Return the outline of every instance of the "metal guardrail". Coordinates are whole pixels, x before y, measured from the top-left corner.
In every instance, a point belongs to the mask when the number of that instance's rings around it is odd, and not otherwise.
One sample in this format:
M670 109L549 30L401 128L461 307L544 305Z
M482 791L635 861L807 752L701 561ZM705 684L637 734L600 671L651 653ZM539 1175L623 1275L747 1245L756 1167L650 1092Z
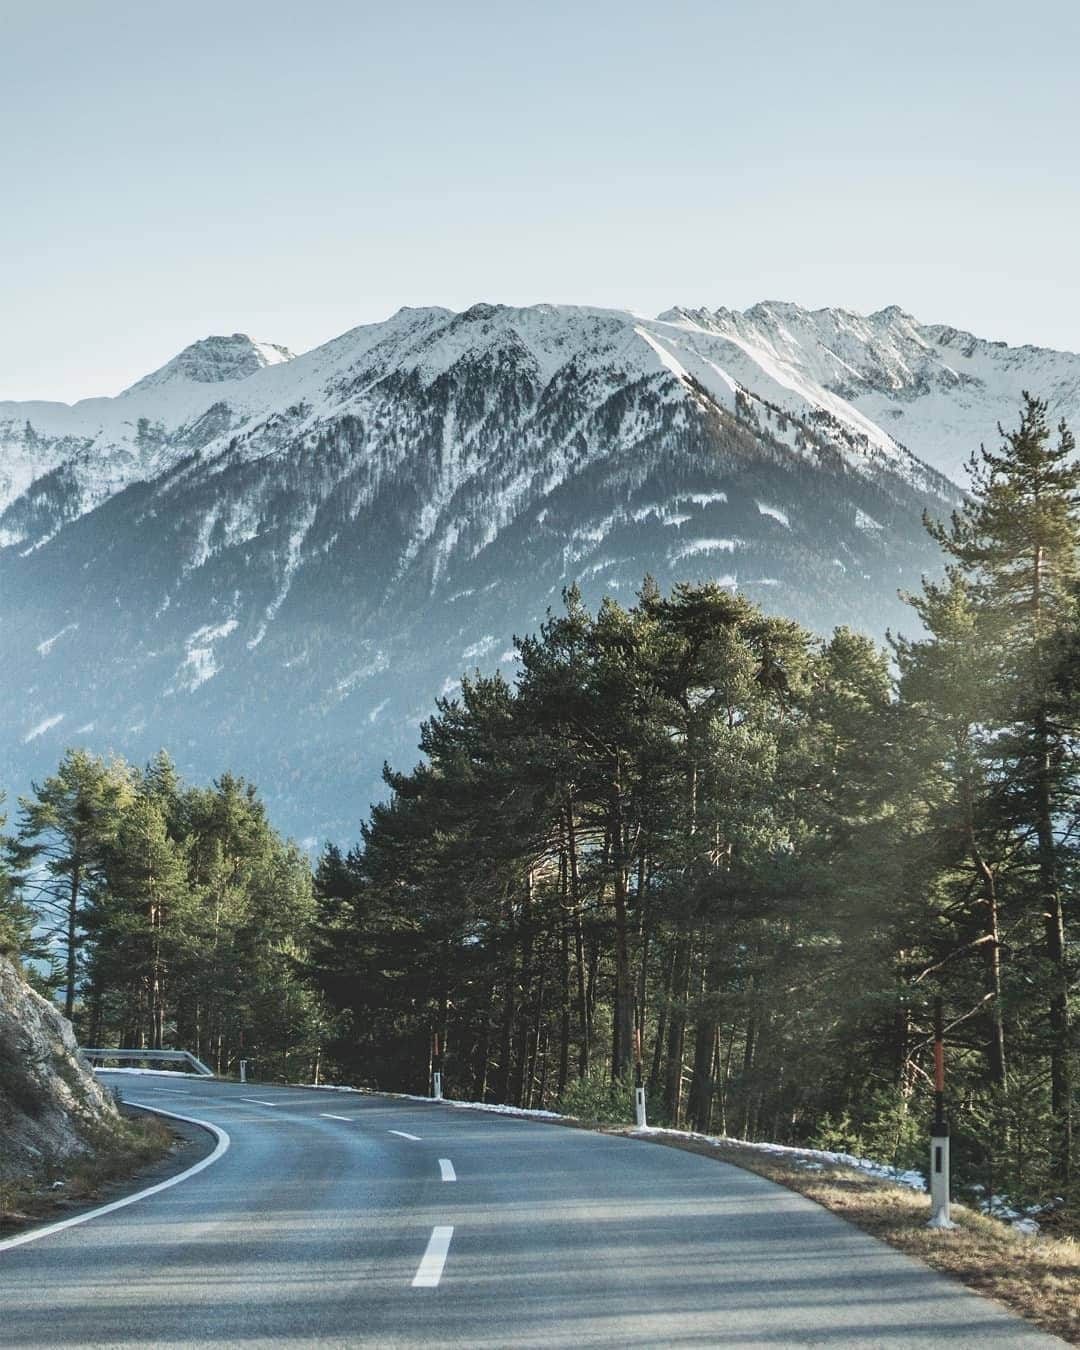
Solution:
M188 1064L200 1076L216 1077L213 1070L188 1051L178 1050L114 1048L94 1048L80 1047L83 1054L92 1061L105 1060L152 1062L180 1062Z

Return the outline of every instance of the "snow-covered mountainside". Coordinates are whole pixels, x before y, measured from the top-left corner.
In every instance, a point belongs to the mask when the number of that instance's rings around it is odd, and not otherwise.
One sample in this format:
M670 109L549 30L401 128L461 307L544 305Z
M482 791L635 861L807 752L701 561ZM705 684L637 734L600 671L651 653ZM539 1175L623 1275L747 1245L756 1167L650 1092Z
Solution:
M962 485L967 484L966 461L982 442L997 444L997 424L1012 426L1025 389L1048 399L1054 416L1063 416L1074 425L1080 420L1080 355L1028 346L1012 347L943 325L924 325L894 305L865 317L839 308L808 311L794 304L768 301L744 311L675 309L660 317L673 322L686 322L730 341L743 355L731 359L727 368L757 392L764 392L763 376L826 406L822 391L866 416L880 431Z
M605 593L629 602L647 570L666 588L678 580L716 580L823 631L843 621L876 633L913 622L896 594L938 563L920 514L947 512L957 489L924 460L947 460L971 426L965 452L1014 416L1020 385L1057 397L1080 358L1044 352L1022 379L1023 355L919 326L896 310L867 317L768 304L743 313L674 310L654 320L624 312L548 305L522 309L477 305L467 311L403 310L385 322L357 328L303 356L240 335L205 339L112 400L0 405L0 724L0 785L20 793L74 742L143 759L164 743L191 777L231 768L254 777L270 799L280 823L302 835L354 833L385 759L411 762L419 721L466 667L513 669L512 635L534 630L573 580L594 604ZM932 418L921 407L943 407L941 442L930 445Z
M237 334L208 338L190 345L160 369L147 376L115 398L92 398L73 405L39 402L0 402L0 546L37 545L63 525L134 481L154 476L180 457L226 433L245 405L231 406L236 387L256 372L294 359L288 349Z

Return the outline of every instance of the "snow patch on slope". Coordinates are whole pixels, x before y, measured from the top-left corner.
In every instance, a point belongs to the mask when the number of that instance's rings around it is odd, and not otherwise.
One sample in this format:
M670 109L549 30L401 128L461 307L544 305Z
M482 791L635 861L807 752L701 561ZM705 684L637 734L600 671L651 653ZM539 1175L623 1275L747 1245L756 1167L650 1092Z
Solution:
M23 744L29 743L43 735L64 720L65 714L59 713L46 718L37 724L26 733L23 738Z
M78 623L70 623L64 627L51 637L37 644L36 650L43 657L47 656L58 642L69 633L77 631L79 626Z
M775 519L786 528L790 528L790 521L788 515L779 508L757 501L756 504L759 514Z
M482 657L498 644L498 637L488 634L466 647L462 653L461 660L468 661Z
M741 543L739 539L729 538L727 539L699 539L691 541L675 549L669 550L668 557L669 562L673 565L687 557L717 552L733 552Z
M277 592L265 611L263 618L255 634L247 643L248 649L254 649L262 642L270 625L273 621L285 600L291 587L293 578L300 564L302 547L316 515L316 507L312 506L304 514L299 523L290 534L283 568Z
M179 687L192 692L215 676L219 669L215 655L214 644L230 635L238 626L237 620L230 619L221 624L203 626L190 635L185 644L186 656L177 676Z

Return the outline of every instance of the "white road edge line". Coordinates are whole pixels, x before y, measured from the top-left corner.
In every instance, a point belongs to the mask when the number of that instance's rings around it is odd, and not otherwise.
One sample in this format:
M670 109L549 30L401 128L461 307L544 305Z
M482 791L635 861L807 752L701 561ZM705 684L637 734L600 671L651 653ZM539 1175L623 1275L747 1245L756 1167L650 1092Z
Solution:
M421 1141L421 1137L407 1132L390 1129L388 1132L408 1140L415 1141Z
M334 1114L332 1113L319 1113L322 1117L340 1121L351 1122L352 1118Z
M439 1285L454 1230L454 1226L435 1226L416 1275L411 1283L413 1288L433 1288Z
M211 1132L217 1139L216 1147L208 1156L179 1174L136 1193L90 1211L27 1233L0 1241L0 1251L8 1250L45 1237L68 1228L79 1225L129 1205L172 1187L202 1171L220 1159L230 1147L230 1137L225 1130L213 1123L185 1116L143 1103L130 1102L129 1105L201 1127Z
M456 1173L451 1159L439 1158L439 1164L442 1182L453 1182L457 1180Z
M239 1099L244 1101L271 1107L278 1105L278 1102L268 1101L247 1097L243 1097Z

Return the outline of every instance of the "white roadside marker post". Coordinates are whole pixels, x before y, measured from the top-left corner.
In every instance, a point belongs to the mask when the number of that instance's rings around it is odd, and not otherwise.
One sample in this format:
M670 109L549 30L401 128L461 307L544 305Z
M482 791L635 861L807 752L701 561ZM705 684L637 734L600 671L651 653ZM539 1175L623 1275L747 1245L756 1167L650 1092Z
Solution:
M640 1028L635 1028L635 1119L637 1128L645 1128L647 1123L646 1118L646 1096L643 1078L641 1047L641 1033Z
M241 1084L246 1084L246 1070L248 1061L242 1058L239 1062L239 1075Z
M930 1185L932 1216L927 1226L936 1229L956 1229L950 1217L950 1148L949 1129L944 1110L944 1025L942 1000L938 997L935 1001L935 1031L934 1050L935 1114L931 1129Z
M443 1100L442 1081L442 1059L440 1049L439 1034L436 1030L433 1034L433 1054L432 1058L433 1070L432 1076L433 1084L433 1090L432 1095L435 1100Z

